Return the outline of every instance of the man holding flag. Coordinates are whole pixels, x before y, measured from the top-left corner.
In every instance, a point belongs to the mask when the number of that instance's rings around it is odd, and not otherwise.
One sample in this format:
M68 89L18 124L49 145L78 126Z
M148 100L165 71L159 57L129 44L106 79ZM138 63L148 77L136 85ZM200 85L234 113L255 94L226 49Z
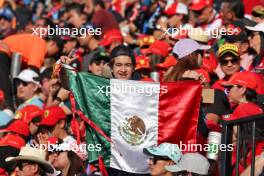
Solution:
M147 162L148 156L142 154L143 149L153 146L156 146L164 142L168 142L173 144L186 143L196 143L196 135L201 95L201 88L200 84L194 81L190 81L170 83L154 83L134 81L122 78L127 78L128 74L120 75L120 79L107 79L86 73L78 73L66 69L69 80L69 87L81 111L73 109L80 117L82 120L86 121L89 125L86 130L86 140L87 144L101 144L102 150L98 152L88 151L88 162L94 164L99 160L99 167L102 168L102 160L107 168L112 168L130 173L141 174L145 174L149 173ZM118 175L110 173L110 175Z

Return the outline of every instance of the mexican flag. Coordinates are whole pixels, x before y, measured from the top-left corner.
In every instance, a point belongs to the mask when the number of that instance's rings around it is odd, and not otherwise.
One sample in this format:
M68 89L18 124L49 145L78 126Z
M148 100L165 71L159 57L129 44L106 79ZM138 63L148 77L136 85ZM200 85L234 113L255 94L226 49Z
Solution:
M111 143L102 135L88 125L86 136L87 146L96 146L88 149L88 155L89 163L95 163L98 159L98 155L102 156L106 167L109 167L133 173L149 173L147 162L149 156L143 155L143 148L160 144L164 142L177 143L196 143L196 137L198 118L202 89L199 83L193 81L189 81L169 83L154 83L129 80L128 81L102 78L88 73L74 73L69 76L70 86L76 101L82 112L100 128L112 141ZM100 146L101 150L97 148Z

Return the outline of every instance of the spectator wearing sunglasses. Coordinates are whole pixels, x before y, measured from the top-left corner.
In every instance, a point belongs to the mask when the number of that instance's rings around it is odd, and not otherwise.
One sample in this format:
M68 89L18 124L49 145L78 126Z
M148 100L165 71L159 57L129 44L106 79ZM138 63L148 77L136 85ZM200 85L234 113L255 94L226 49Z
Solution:
M163 143L158 146L144 148L143 152L146 154L151 156L151 158L149 160L149 166L150 172L152 176L171 176L174 174L173 173L166 170L165 167L168 166L177 164L181 159L182 158L182 154L177 144L165 143Z
M228 97L230 102L236 105L233 114L224 116L225 120L236 120L255 115L264 113L260 106L256 103L257 95L256 90L257 92L258 83L254 74L250 72L237 72L227 81L221 84L227 88ZM234 127L233 134L233 143L235 143L235 150L233 150L232 164L235 169L236 158L235 156L236 154L236 148L240 147L240 159L243 156L247 156L239 162L239 172L241 173L246 167L250 165L250 162L253 155L249 155L250 150L252 149L251 136L247 135L253 130L250 124L246 124L242 126L241 125L241 129L240 133L243 138L239 143L240 144L236 143L237 137L237 127ZM263 149L263 135L262 131L263 127L261 127L261 123L256 125L256 146L255 155L257 156L261 154Z
M226 81L235 73L243 69L240 66L240 59L238 53L238 49L235 45L231 44L225 44L220 47L218 51L218 55L220 66L221 69L224 74L224 78L217 81L213 84L212 88L224 91L225 90L223 86L222 87L221 82Z
M19 174L17 175L32 176L45 175L48 173L54 173L54 169L50 163L45 159L46 157L46 152L43 150L42 150L27 146L23 147L22 147L20 151L18 156L14 157L8 157L7 156L6 161L9 161L16 162L16 167L15 171Z
M50 106L52 107L45 108L41 122L39 123L40 127L39 133L38 136L39 143L47 143L47 136L52 137L50 136L59 138L63 140L63 145L68 149L70 149L77 146L77 142L75 138L69 134L68 129L68 127L66 115L64 111L61 107L57 106ZM83 161L87 158L87 150L83 151L81 147L78 146L78 150L77 148L76 153ZM41 142L39 141L43 139L45 139Z
M35 72L34 71L29 69L24 69L16 78L15 76L14 81L16 88L17 92L17 98L22 101L22 104L19 105L17 109L17 111L27 105L35 105L42 109L43 107L43 101L40 99L39 94L40 90L39 75Z

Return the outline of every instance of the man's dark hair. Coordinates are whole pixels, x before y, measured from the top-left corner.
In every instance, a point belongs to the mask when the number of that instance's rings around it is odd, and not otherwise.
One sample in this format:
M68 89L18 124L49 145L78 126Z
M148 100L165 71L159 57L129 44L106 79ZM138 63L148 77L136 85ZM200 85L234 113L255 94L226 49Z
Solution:
M112 68L114 64L114 58L122 55L130 57L133 65L134 66L136 65L133 51L127 46L123 45L118 45L120 46L115 47L112 51L110 55L110 67Z
M245 13L244 4L242 1L238 0L234 0L230 1L231 0L226 0L223 2L227 2L229 4L228 6L231 11L235 14L236 18L240 18L239 19L243 18Z
M42 72L40 74L40 81L42 84L42 82L45 78L50 79L51 79L53 71L53 70L52 66L51 68L47 68Z
M54 35L52 36L48 36L46 40L48 43L48 41L52 41L55 42L60 51L63 49L64 42L63 41L59 36Z
M68 12L72 10L76 12L78 15L82 15L84 10L84 5L83 5L76 3L72 3L68 5L67 4L66 11Z
M105 6L103 1L101 0L93 0L93 4L94 6L98 5L102 8L105 9Z
M44 26L50 26L51 28L55 28L55 24L53 23L51 19L47 18L43 18L44 22Z

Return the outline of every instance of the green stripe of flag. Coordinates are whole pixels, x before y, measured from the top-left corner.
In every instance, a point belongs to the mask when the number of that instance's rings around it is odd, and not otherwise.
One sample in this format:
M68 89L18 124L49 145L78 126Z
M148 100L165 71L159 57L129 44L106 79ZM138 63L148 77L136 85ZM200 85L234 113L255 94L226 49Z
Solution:
M96 124L100 128L104 131L107 136L111 137L111 126L110 107L111 103L110 102L110 94L106 94L105 92L110 90L109 85L110 87L110 79L103 78L87 73L78 73L76 74L70 74L70 87L79 106L82 112ZM100 152L88 150L88 155L89 163L95 162L98 158L99 153L104 159L105 165L108 166L110 165L111 148L110 142L106 140L103 136L96 132L95 130L88 126L86 133L86 139L88 147L92 145L96 146L98 144L102 144Z

